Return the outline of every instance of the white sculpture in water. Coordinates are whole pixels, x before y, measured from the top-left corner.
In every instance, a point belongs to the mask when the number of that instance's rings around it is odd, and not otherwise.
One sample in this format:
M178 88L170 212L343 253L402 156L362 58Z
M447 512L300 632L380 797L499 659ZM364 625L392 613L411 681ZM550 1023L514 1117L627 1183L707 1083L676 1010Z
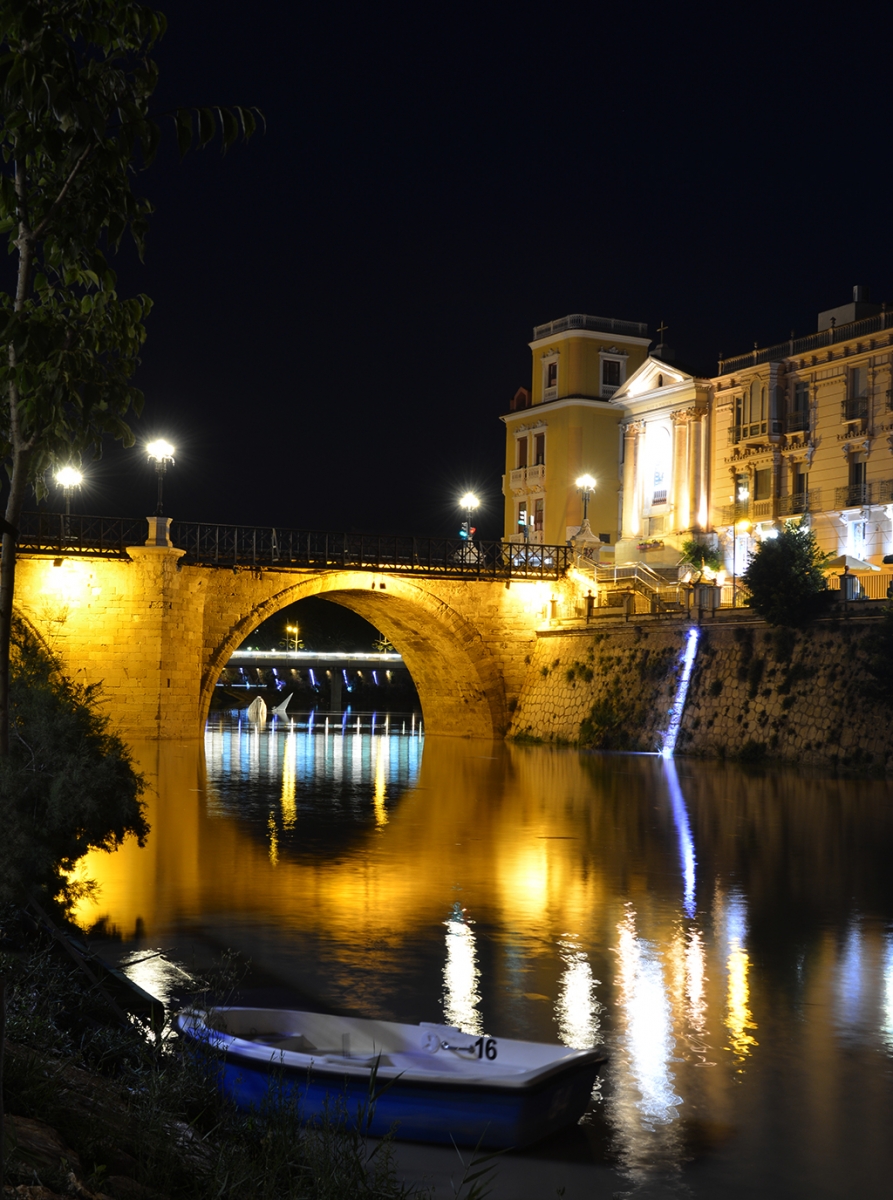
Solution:
M248 708L247 713L248 720L253 722L262 723L266 721L268 712L266 703L262 697L257 697L252 702Z

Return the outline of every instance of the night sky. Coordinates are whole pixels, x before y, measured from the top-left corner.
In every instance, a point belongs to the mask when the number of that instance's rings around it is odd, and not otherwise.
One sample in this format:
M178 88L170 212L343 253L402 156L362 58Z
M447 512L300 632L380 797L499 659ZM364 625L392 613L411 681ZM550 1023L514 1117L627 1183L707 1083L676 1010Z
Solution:
M531 326L575 311L669 325L668 340L681 360L712 374L717 356L814 330L817 311L849 301L854 283L893 302L890 237L890 6L750 4L375 5L175 0L162 6L170 25L157 56L163 74L157 104L242 103L263 109L268 132L222 155L213 147L178 161L173 139L138 184L156 205L145 265L119 257L121 292L144 291L156 301L138 382L147 395L139 436L166 435L179 451L166 486L166 513L180 519L338 530L454 534L458 527L457 497L472 486L487 504L478 525L485 537L501 534L502 414L518 386L529 383ZM110 448L75 505L83 512L138 515L154 508L154 478L142 451Z

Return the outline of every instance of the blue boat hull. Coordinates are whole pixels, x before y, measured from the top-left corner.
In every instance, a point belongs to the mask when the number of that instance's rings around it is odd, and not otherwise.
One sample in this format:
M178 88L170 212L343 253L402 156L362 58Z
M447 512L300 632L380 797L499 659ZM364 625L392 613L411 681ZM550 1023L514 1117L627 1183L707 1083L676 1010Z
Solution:
M514 1089L490 1085L448 1084L421 1084L398 1079L382 1091L383 1080L370 1112L368 1080L343 1075L336 1071L300 1070L272 1063L268 1069L249 1059L228 1053L220 1068L220 1088L242 1109L258 1108L272 1102L295 1102L304 1121L316 1124L326 1117L377 1138L393 1131L399 1140L501 1148L526 1146L579 1119L588 1104L601 1062L588 1061L530 1087Z

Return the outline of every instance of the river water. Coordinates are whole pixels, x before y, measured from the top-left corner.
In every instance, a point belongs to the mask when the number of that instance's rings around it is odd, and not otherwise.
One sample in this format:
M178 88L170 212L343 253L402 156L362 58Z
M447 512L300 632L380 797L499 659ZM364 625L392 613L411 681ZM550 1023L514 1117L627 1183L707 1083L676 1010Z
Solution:
M757 771L693 761L423 737L413 716L396 714L249 724L234 713L212 716L204 742L138 744L135 756L150 782L148 845L88 857L85 871L101 885L98 900L79 909L80 922L148 988L163 996L229 947L250 958L249 995L398 1020L447 1020L470 1032L607 1047L611 1060L581 1126L500 1162L493 1196L511 1198L644 1196L831 1198L890 1194L893 1162L893 791L890 782L840 779L789 771ZM453 1150L405 1146L398 1153L407 1178L432 1181L445 1196L463 1171Z

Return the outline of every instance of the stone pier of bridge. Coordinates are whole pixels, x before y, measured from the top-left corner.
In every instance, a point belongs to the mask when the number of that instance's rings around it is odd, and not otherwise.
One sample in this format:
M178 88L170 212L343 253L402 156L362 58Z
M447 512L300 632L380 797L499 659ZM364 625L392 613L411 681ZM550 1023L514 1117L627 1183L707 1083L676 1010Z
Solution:
M101 685L100 701L117 731L127 738L181 738L201 735L216 682L233 651L264 621L300 598L319 596L352 609L381 631L401 654L417 688L428 733L482 737L504 737L521 692L538 632L581 603L574 580L474 579L363 570L255 569L183 565L183 551L161 542L127 548L128 558L106 559L77 556L20 555L17 566L16 609L77 683Z

